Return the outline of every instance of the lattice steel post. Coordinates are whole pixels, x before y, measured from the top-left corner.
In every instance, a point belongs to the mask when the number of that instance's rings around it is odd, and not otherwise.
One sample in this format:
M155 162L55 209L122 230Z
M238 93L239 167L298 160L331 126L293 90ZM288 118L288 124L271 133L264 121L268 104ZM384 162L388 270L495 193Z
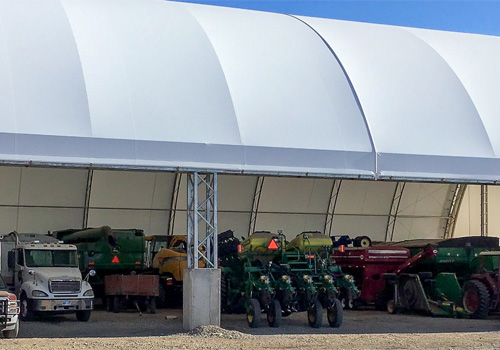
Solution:
M197 270L200 260L205 262L205 267L210 268L217 268L217 173L202 173L195 172L187 174L187 226L188 230L187 239L188 249L187 256L188 268ZM200 222L205 229L205 236L200 240ZM199 196L203 191L203 187L205 187L205 198L200 200Z

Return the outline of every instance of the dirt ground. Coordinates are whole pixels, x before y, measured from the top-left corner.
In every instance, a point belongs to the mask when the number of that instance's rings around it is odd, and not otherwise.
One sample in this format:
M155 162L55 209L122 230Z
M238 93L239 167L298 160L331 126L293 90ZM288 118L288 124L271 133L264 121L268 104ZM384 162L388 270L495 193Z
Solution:
M193 335L185 334L182 328L182 310L173 310L160 310L155 314L140 314L130 311L117 314L100 311L94 311L89 322L85 323L78 322L73 315L69 315L39 319L35 322L21 323L19 339L0 339L0 349L10 350L39 349L134 349L295 349L448 349L500 349L500 316L493 316L486 320L480 320L437 318L413 315L391 315L387 313L370 310L354 311L345 311L343 326L335 330L327 326L325 317L323 328L313 329L308 326L305 313L298 313L283 319L281 327L276 329L265 326L254 330L247 326L244 315L222 315L221 325L222 329L209 329Z

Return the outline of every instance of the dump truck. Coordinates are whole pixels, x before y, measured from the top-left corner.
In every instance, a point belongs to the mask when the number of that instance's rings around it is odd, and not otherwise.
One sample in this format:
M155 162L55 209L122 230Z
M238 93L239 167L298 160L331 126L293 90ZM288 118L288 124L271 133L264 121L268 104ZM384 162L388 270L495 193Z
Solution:
M15 294L9 292L6 285L1 276L0 277L0 330L5 338L15 338L18 336L19 328L19 302Z
M153 235L146 237L146 247L145 264L152 272L160 276L159 283L160 283L159 290L158 304L162 307L167 305L168 302L181 301L184 271L187 267L187 235ZM204 261L199 260L198 267L205 267Z
M76 246L78 253L78 260L81 272L86 274L91 270L95 270L95 275L88 279L94 290L96 298L104 299L105 283L105 276L115 274L125 274L142 273L145 267L144 261L145 239L143 230L137 229L113 229L108 226L103 226L98 228L74 229L70 229L54 231L53 235L63 242Z
M88 281L82 278L82 274L78 268L77 249L74 244L65 244L52 236L41 234L19 234L15 231L0 238L1 251L1 274L4 279L8 289L14 293L20 301L20 315L22 321L31 321L38 313L76 313L77 320L85 322L89 320L93 306L94 292Z

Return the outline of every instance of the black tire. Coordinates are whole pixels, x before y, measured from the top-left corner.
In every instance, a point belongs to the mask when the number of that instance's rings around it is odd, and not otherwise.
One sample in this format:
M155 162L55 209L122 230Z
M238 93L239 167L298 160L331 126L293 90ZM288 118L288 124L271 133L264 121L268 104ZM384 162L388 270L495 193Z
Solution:
M227 275L223 273L221 275L221 312L224 313L229 313L228 306L228 302L227 283Z
M32 309L30 301L26 296L27 295L23 293L21 296L20 301L20 315L19 315L22 321L29 322L34 320L35 318L35 313Z
M343 321L343 309L341 303L338 299L335 298L333 303L327 310L327 316L328 322L331 328L332 327L337 328L341 326Z
M151 314L155 314L156 312L156 297L151 297L149 300L149 313Z
M112 311L112 307L113 299L112 297L106 297L105 300L105 309L107 312L111 312Z
M315 300L312 305L308 308L307 312L308 322L311 327L315 328L319 328L322 326L323 316L323 308L321 304L318 300Z
M355 247L359 247L366 248L371 246L372 244L372 242L370 238L366 236L359 236L353 239L353 246Z
M165 285L164 284L160 282L159 287L159 292L158 301L157 303L159 308L165 308L167 305L167 301Z
M115 313L119 313L120 309L120 300L119 296L114 296L113 299L113 312Z
M91 314L91 310L82 310L80 311L76 311L76 317L78 321L83 322L87 322L90 318Z
M271 303L267 312L267 320L269 327L277 328L280 326L281 322L282 314L282 310L281 305L279 301L275 299L273 299Z
M489 303L490 299L489 292L485 284L478 280L471 280L464 284L463 293L463 297L462 301L464 309L469 313L471 318L478 319L483 319L488 316L489 308Z
M247 322L250 328L257 328L260 326L261 318L262 318L261 311L261 307L259 301L256 299L250 299L247 312Z
M14 329L12 330L7 330L3 331L3 334L4 338L16 338L18 337L19 329L19 320L16 324Z

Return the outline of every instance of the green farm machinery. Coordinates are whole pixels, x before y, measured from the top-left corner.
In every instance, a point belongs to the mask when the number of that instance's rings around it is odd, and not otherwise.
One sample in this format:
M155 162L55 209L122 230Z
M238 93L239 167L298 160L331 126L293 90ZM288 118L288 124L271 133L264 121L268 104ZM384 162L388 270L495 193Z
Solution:
M105 289L104 284L106 275L122 274L126 275L139 273L143 271L144 267L144 261L145 239L143 231L138 229L112 229L108 226L104 226L99 228L75 229L71 229L56 231L52 234L57 238L65 243L76 245L77 249L80 270L85 274L91 270L95 270L95 276L89 278L89 282L92 286L97 298L103 298Z
M222 258L220 263L223 267L222 300L224 311L246 310L249 326L256 327L262 311L267 313L269 326L277 326L282 316L286 317L293 312L307 311L308 324L312 327L321 327L323 318L323 309L326 308L329 325L338 328L342 322L343 309L339 297L342 289L354 298L360 295L350 276L343 275L339 267L333 266L329 258L332 243L330 238L318 232L304 232L288 243L280 230L277 234L261 231L253 234L241 242L239 252L235 252L237 245L234 237L221 241L223 245L233 244L233 253ZM218 253L224 252L224 247Z
M498 283L494 282L496 277L495 273L485 271L495 271L494 260L488 250L498 250L498 237L465 237L443 240L420 240L397 242L395 245L409 249L413 258L419 261L404 273L383 274L393 298L387 303L388 312L407 311L415 311L437 316L483 318L487 316L489 303L488 295L498 289ZM419 255L425 254L426 247L432 246L433 254L424 259L418 259ZM495 308L492 301L490 308Z

